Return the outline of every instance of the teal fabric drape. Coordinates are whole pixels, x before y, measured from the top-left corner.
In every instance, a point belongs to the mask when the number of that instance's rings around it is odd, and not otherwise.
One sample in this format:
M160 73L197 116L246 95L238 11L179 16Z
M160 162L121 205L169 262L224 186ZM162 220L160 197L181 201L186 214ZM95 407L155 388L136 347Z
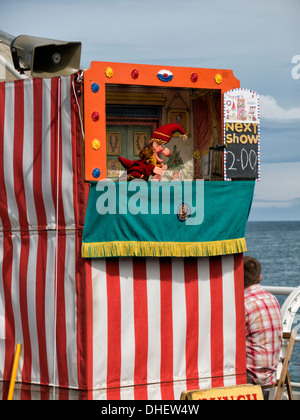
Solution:
M163 182L100 183L91 185L83 233L82 254L83 258L96 258L117 256L169 256L174 257L207 256L233 254L247 251L244 236L253 198L255 182L250 181L224 182L202 182L198 181L178 182L171 183Z

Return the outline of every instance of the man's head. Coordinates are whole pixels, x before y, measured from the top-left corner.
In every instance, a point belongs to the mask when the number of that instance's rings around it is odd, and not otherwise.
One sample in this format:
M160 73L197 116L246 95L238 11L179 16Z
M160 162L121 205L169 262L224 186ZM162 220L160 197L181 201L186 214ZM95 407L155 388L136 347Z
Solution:
M258 284L259 284L262 278L261 273L261 265L258 260L250 256L245 256L244 259L244 285L245 289L253 285Z

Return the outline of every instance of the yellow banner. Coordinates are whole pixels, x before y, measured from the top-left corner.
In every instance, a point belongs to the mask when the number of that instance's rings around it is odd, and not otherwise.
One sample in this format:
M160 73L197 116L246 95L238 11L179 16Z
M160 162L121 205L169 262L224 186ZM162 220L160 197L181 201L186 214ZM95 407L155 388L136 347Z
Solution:
M186 391L181 394L181 400L243 400L247 401L256 400L264 400L261 387L260 386L246 385L242 385L240 386L230 387L216 388L200 390L190 391Z

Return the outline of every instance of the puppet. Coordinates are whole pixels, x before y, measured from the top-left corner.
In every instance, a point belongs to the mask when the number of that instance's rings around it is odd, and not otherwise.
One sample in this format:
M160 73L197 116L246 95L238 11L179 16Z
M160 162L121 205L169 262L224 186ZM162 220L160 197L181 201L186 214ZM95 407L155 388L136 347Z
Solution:
M139 160L131 161L133 160L126 159L120 156L118 158L121 163L126 170L127 176L127 181L130 181L134 179L143 179L147 181L152 174L154 180L160 180L167 167L161 158L161 153L168 157L170 153L169 149L165 146L172 138L174 134L178 131L182 134L181 139L186 140L185 130L178 124L167 124L154 131L150 140L139 153Z

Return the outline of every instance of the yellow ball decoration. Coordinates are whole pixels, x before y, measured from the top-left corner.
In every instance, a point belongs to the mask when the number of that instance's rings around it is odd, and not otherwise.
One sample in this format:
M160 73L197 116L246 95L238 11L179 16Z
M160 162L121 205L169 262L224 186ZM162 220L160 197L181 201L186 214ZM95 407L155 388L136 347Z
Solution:
M219 74L218 73L215 77L215 81L217 84L221 84L223 79L221 75Z
M92 142L92 146L94 150L98 150L100 148L100 144L101 145L99 140L98 139L94 139Z
M113 76L113 72L114 73L112 68L108 67L105 72L106 76L106 77L111 78Z
M198 150L197 150L193 153L193 157L197 160L201 158L201 152Z

